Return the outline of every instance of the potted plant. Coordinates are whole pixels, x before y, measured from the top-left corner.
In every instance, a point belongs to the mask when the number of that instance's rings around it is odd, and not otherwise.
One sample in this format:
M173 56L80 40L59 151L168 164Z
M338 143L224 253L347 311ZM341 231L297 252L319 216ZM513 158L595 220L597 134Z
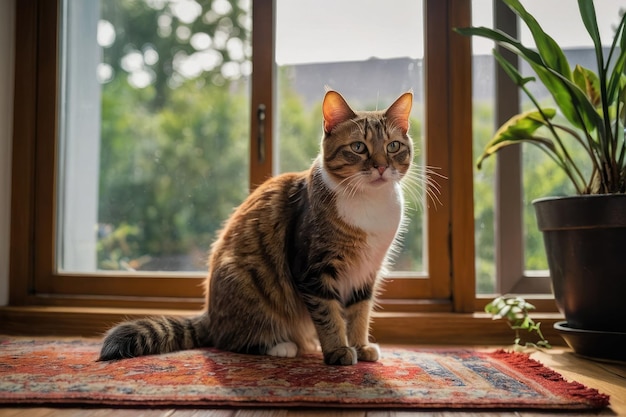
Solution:
M577 195L562 197L547 197L533 201L539 228L543 234L550 273L557 305L566 318L566 323L556 323L565 338L578 353L605 358L626 360L626 350L618 346L626 340L626 145L625 141L626 99L626 15L622 16L609 49L605 52L600 38L593 0L578 0L580 16L593 43L598 69L594 71L577 65L573 69L558 44L541 27L517 0L502 0L530 29L536 45L535 49L528 48L518 40L500 31L482 27L454 29L461 34L488 38L525 60L536 73L536 77L525 77L495 49L493 55L506 73L529 98L535 108L514 116L498 129L477 162L479 169L484 159L506 146L522 143L530 143L545 152L572 182ZM528 88L528 84L538 79L552 96L555 107L541 105ZM583 149L585 157L574 160L572 156L575 148ZM597 343L599 338L603 338L604 346Z

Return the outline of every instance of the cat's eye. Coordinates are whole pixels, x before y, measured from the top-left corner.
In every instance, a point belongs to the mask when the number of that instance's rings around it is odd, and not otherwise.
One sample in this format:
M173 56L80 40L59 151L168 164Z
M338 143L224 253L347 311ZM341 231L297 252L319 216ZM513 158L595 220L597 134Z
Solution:
M365 144L365 143L359 141L357 142L352 142L350 146L352 151L358 154L363 154L367 152L367 148Z
M400 148L401 145L399 141L392 141L394 142L390 142L387 146L387 150L389 153L393 153L397 152Z

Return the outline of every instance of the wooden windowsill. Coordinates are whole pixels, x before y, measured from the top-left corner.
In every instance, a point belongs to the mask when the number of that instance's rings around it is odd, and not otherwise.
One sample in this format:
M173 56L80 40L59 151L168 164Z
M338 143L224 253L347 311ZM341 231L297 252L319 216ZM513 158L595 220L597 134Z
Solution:
M471 313L467 314L439 312L430 313L424 312L378 312L373 315L372 334L376 341L386 343L451 345L507 345L513 342L514 334L503 320L493 320L486 313ZM0 307L0 334L43 336L80 336L87 337L100 336L113 325L123 320L153 315L193 315L191 310L134 309L91 307L27 306ZM536 322L542 322L542 330L546 338L554 345L564 345L563 340L553 328L554 323L563 319L559 313L539 313L531 315Z

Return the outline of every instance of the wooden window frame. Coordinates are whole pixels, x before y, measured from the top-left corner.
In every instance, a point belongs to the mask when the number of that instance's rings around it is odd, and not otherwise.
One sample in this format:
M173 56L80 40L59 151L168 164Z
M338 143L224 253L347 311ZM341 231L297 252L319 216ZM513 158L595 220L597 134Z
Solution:
M521 145L503 148L496 156L495 194L496 230L495 246L496 293L551 294L550 280L547 271L525 271L523 206L522 153ZM496 126L501 126L514 115L520 113L520 90L498 64L495 75L496 94L495 119ZM493 3L494 11L494 26L514 37L518 37L518 18L503 2L497 1ZM516 55L502 47L496 46L500 53L517 68L520 61Z
M153 278L147 273L136 275L100 274L96 275L56 274L54 269L56 168L57 108L56 100L58 89L57 0L23 0L16 3L16 54L11 222L11 240L9 306L0 309L0 331L24 332L24 325L32 324L25 333L96 335L120 318L167 312L184 315L203 306L200 288L204 277L163 274ZM470 25L470 3L465 0L424 0L426 29L425 62L425 130L427 164L441 167L448 180L441 181L441 207L428 207L429 224L427 236L429 251L429 268L435 279L395 279L387 285L382 311L375 314L374 334L389 341L446 343L453 339L458 342L477 337L480 328L483 343L504 341L507 334L484 315L475 313L482 308L481 300L475 297L472 146L471 63L470 39L452 33L452 28ZM273 67L273 24L271 30L255 32L252 40L254 77L250 107L253 114L259 104L266 104L266 132L272 132L274 71ZM272 173L271 158L259 165L256 146L251 146L251 185ZM272 0L253 0L253 23L273 21L275 15ZM271 140L266 140L265 155L272 155ZM251 133L256 131L256 119L252 117Z

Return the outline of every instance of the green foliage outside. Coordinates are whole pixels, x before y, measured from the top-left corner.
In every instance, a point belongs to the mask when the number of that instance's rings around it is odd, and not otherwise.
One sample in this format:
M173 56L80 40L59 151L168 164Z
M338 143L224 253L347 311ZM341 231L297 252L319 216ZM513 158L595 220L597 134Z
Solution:
M99 222L105 233L99 241L99 269L141 268L145 267L161 269L204 269L207 249L215 236L215 231L247 194L248 186L248 102L244 93L233 94L222 88L208 84L198 90L191 81L173 91L166 105L158 111L150 112L142 105L145 91L132 89L115 80L103 89L103 112L99 212ZM149 265L153 258L172 257L183 254L195 254L185 265L175 261L170 262L170 266L160 263Z
M478 293L492 293L494 289L495 266L494 261L495 257L494 234L494 180L495 164L485 164L480 171L474 168L474 200L476 271L476 288ZM473 152L474 158L481 153L484 145L490 138L493 132L494 120L492 103L474 101L473 106Z
M248 193L249 109L247 86L232 70L246 66L245 46L238 50L231 45L245 44L249 35L246 25L249 13L236 2L202 0L181 11L173 1L114 0L101 3L101 19L115 27L114 42L103 47L102 65L110 68L112 77L103 80L101 106L102 115L99 188L98 269L201 270L206 268L207 251L219 226ZM210 55L216 59L212 68L194 66L193 56L200 53L198 61L206 63ZM210 33L214 38L197 42L198 37ZM142 88L135 80L150 80Z

